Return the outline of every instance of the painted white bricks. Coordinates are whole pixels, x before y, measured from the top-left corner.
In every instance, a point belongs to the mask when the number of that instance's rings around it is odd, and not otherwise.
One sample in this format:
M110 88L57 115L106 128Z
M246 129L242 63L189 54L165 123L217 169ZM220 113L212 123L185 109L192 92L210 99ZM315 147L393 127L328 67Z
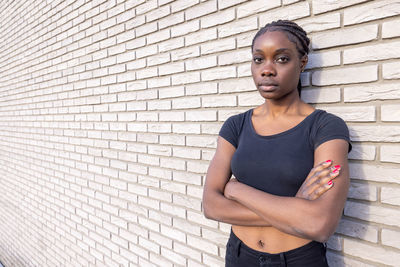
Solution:
M368 82L376 81L378 78L378 66L374 65L369 65L371 66L354 67L334 69L323 71L315 71L312 75L312 84L318 86L355 83Z
M247 1L239 0L192 0L62 1L55 3L39 1L1 1L0 6L2 20L0 35L3 45L0 49L0 125L0 175L2 182L0 189L0 261L7 266L155 266L222 266L230 225L206 219L201 212L201 200L206 171L215 151L218 132L225 119L264 102L256 90L250 73L251 42L258 28L276 19L295 19L309 34L311 43L308 66L301 76L303 86L302 97L304 101L342 117L349 125L353 148L349 155L351 183L343 219L328 244L328 258L331 266L381 266L398 264L400 254L399 233L398 229L400 142L400 71L400 15L399 2L392 0L372 1L360 0L342 1L320 0Z
M378 32L378 25L367 25L365 26L360 26L352 28L347 29L333 30L314 34L312 38L312 45L311 45L313 49L319 49L345 45L359 43L373 40L377 38Z
M344 25L347 25L359 23L397 15L400 14L400 5L397 1L393 0L386 0L382 1L378 1L350 8L344 11Z

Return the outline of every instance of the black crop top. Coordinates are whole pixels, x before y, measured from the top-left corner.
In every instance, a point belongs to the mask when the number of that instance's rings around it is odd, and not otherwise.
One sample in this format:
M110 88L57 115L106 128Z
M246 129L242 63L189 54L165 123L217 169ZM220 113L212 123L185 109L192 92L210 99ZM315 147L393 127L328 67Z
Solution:
M236 149L231 162L231 170L234 176L241 182L258 189L275 195L284 196L295 196L298 190L312 168L314 164L314 151L320 144L333 139L343 139L349 142L349 152L351 148L348 128L342 119L325 111L317 109L296 126L288 130L281 133L268 136L262 136L256 133L253 127L251 120L253 109L231 117L226 120L221 129L219 135L232 144Z

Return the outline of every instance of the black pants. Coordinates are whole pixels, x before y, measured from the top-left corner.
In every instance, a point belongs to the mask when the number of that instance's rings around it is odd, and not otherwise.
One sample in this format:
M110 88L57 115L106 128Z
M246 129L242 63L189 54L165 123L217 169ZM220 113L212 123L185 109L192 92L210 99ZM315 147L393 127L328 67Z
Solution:
M311 242L301 247L289 251L276 254L271 254L255 250L247 246L231 231L230 237L228 241L226 249L225 266L228 267L248 267L255 266L282 267L286 266L291 267L328 267L326 256L326 248L324 244L314 241Z

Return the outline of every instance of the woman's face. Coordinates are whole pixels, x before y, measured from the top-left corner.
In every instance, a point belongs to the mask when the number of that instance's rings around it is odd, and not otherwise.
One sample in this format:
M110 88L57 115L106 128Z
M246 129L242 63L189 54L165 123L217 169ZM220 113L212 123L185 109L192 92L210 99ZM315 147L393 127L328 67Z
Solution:
M252 53L253 57L251 68L253 79L258 90L265 99L270 99L279 100L291 94L298 94L297 87L301 71L307 63L307 58L305 55L301 60L295 44L289 40L285 33L278 31L273 31L271 32L267 32L260 36L255 40Z

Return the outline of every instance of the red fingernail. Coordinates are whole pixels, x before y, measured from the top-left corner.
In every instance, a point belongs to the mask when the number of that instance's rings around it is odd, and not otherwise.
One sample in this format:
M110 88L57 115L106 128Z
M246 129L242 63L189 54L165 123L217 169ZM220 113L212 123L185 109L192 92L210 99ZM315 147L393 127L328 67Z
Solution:
M332 180L331 180L327 183L330 187L333 183Z
M333 162L330 160L326 160L328 161L324 161L327 163Z
M334 169L332 172L335 174L340 170L338 169Z
M339 165L335 165L337 166L334 166L334 168L338 169L342 166Z

